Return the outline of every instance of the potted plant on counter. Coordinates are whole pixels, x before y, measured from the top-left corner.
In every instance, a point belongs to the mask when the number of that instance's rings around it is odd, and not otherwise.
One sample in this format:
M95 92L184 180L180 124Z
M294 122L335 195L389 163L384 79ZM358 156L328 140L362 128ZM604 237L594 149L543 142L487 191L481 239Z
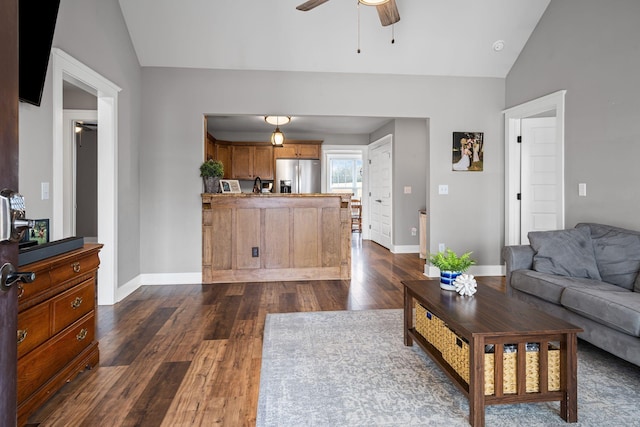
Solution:
M204 185L204 193L220 193L220 185L219 181L224 175L224 167L222 162L218 160L209 159L200 166L200 175L203 179Z
M459 256L453 251L447 248L446 251L437 253L429 258L429 262L440 270L440 286L442 289L455 291L456 289L453 283L458 276L468 270L470 266L474 265L475 261L470 258L471 252L464 253L463 255Z

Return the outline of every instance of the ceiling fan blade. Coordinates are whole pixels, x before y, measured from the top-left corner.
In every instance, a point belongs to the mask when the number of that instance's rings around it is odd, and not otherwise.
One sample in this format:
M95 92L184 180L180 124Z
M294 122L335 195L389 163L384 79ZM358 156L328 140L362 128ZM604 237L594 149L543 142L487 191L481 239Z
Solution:
M306 11L308 11L328 1L329 0L309 0L304 3L296 7L297 10Z
M380 5L376 6L382 26L386 26L394 24L400 20L399 12L398 11L395 0L389 0L389 1Z

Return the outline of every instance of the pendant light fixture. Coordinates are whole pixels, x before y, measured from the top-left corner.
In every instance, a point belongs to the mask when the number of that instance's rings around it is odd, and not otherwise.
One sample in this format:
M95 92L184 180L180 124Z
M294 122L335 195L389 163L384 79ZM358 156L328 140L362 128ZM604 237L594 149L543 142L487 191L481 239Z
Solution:
M292 117L289 116L265 116L265 122L277 126L271 136L271 144L277 147L282 146L285 140L285 136L283 132L279 128L280 125L284 125L289 123Z

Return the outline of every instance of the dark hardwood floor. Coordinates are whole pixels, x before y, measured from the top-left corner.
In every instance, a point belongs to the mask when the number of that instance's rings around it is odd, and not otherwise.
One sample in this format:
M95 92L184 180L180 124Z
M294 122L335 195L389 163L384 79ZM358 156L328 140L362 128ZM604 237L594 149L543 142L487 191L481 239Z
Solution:
M255 424L259 388L263 330L266 313L309 311L356 310L402 308L403 298L402 279L423 279L424 262L415 254L395 254L369 241L359 241L356 236L352 253L352 279L348 281L320 281L161 286L144 286L115 306L100 306L98 313L98 336L100 343L100 366L81 374L62 389L29 420L31 426L185 426L199 425L250 426ZM489 286L504 291L504 277L484 277L480 286Z

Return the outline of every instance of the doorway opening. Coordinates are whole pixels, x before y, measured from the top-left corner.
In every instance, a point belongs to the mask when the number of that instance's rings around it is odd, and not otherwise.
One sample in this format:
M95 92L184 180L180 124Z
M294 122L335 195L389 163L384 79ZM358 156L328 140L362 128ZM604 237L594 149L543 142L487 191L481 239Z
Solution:
M52 175L53 192L52 239L61 239L70 236L65 236L65 195L72 190L64 185L65 168L64 163L64 156L63 83L68 82L96 96L97 100L97 114L100 125L97 132L100 143L97 150L98 161L97 180L98 240L104 245L100 254L101 265L98 271L98 305L110 305L116 303L117 277L117 138L118 131L117 120L118 94L121 88L58 48L52 48L53 88L53 136Z
M98 217L97 206L98 135L97 110L71 110L65 109L63 114L64 120L64 156L63 160L64 180L64 215L63 232L65 236L82 236L87 243L98 242L97 217ZM65 98L68 92L65 90Z
M566 89L548 95L508 109L503 111L505 117L505 245L516 245L528 243L522 239L528 231L539 229L564 229L564 110ZM544 148L537 150L530 145L524 148L522 144L530 144L532 138L538 138ZM525 204L520 200L527 198ZM539 218L539 225L534 224ZM529 141L521 142L528 137Z

